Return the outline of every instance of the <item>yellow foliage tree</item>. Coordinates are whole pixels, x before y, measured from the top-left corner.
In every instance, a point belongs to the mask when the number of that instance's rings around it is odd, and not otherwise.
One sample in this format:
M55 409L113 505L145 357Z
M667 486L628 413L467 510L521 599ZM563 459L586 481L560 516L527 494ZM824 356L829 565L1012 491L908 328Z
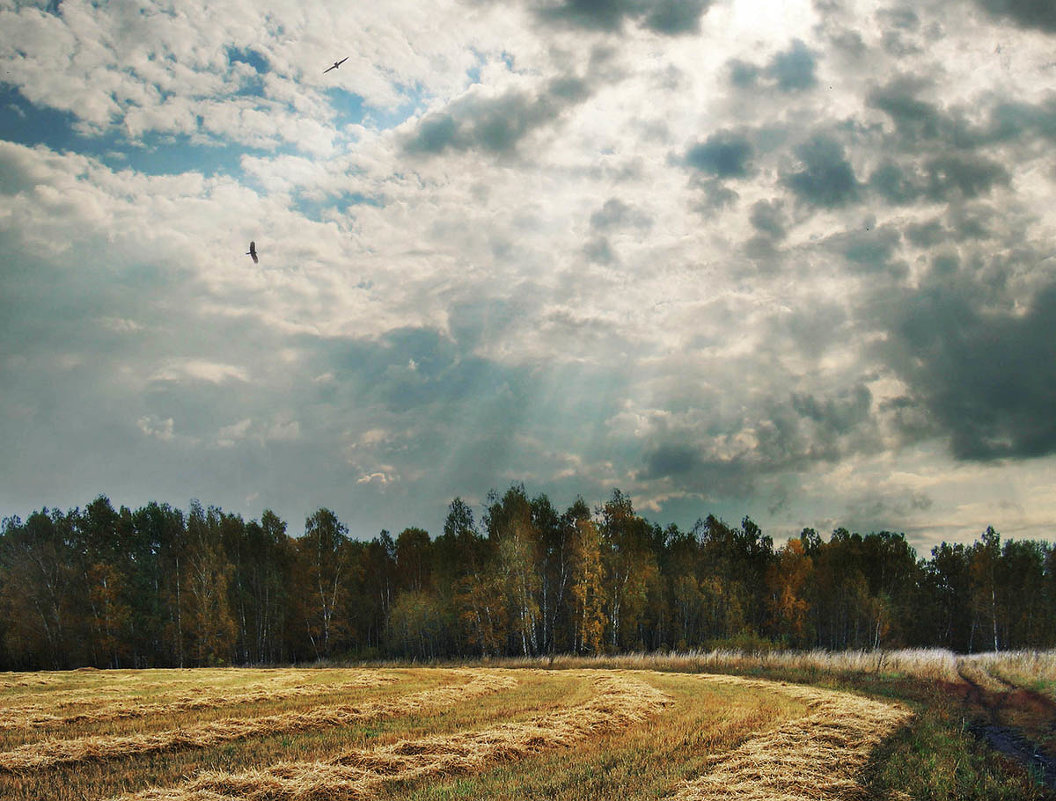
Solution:
M813 571L812 559L806 553L801 539L794 538L778 551L775 562L769 566L766 578L769 595L769 604L772 623L778 636L795 641L802 636L809 605L804 596L806 585Z

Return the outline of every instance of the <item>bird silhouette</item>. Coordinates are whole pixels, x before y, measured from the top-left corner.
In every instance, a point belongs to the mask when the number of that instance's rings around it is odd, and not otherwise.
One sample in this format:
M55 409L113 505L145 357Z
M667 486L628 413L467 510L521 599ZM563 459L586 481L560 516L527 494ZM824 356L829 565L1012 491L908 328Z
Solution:
M324 70L324 74L332 70L339 68L341 64L349 58L346 57L336 62L335 61L333 65Z
M244 255L250 255L255 265L258 263L258 258L255 247L255 241L250 241L249 251Z

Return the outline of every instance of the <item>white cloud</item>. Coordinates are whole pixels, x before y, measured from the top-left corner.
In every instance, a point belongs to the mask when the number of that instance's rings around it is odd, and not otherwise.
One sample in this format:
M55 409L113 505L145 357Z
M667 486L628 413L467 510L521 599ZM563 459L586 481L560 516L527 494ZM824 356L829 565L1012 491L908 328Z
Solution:
M171 417L161 420L153 416L143 416L137 420L137 425L144 435L154 437L163 441L171 441L174 436L174 421Z
M182 359L171 361L160 368L150 376L150 381L168 381L179 382L187 380L208 382L214 384L221 384L233 380L243 382L249 381L249 374L244 368L233 365L217 363L199 359Z
M698 35L668 38L630 24L620 34L548 28L523 4L479 3L185 3L170 11L64 0L59 14L0 0L0 65L32 104L73 113L79 127L133 166L146 151L239 154L225 168L150 175L71 146L63 152L0 141L0 257L16 267L0 279L10 323L0 344L28 355L0 378L19 378L7 410L28 408L55 383L125 421L135 439L195 441L217 443L216 460L288 460L297 487L283 489L267 471L213 475L229 497L330 494L358 515L403 514L381 504L357 506L357 488L408 492L407 508L443 507L445 494L484 492L465 481L533 476L555 492L624 488L656 516L700 502L763 506L778 526L847 513L871 525L885 509L920 532L955 518L959 537L997 494L963 481L909 376L891 365L898 310L931 291L1026 320L1036 293L1056 280L1056 264L1041 252L1056 230L1052 211L1050 39L930 0L913 6L919 22L898 28L877 2L857 0L827 12L805 1L728 0L711 4ZM975 197L926 185L919 202L890 203L869 187L870 175L887 160L926 176L926 159L950 146L951 130L964 135L955 147L1002 165L1010 179ZM896 98L904 115L950 129L921 145L899 129L894 115L869 99L900 75L918 76L920 92ZM808 164L803 146L821 136L836 144L860 189L858 200L825 204L822 190L842 164ZM750 151L742 166L701 169L686 154L720 132L743 138ZM409 153L407 143L446 113L467 126L457 146ZM1023 508L1040 509L1047 456L1032 467L986 468L1022 481ZM817 86L774 78L777 55L809 53ZM980 144L1001 104L1016 130ZM758 81L745 91L730 81L733 59ZM1032 527L1048 513L1027 511L1014 525ZM956 279L934 284L937 259ZM171 463L158 476L180 476L186 465ZM345 54L350 60L324 76L323 67ZM267 61L264 76L238 58ZM933 505L898 502L924 492ZM859 387L868 388L869 404L853 405ZM255 240L260 264L242 254ZM956 500L977 492L980 506Z

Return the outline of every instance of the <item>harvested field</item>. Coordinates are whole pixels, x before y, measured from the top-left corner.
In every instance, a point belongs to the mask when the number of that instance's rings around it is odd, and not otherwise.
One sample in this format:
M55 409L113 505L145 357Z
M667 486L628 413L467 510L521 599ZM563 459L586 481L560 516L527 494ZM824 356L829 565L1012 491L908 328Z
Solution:
M386 716L399 716L466 701L513 685L517 679L506 676L464 674L468 680L465 684L424 691L390 701L319 707L305 711L251 718L233 718L186 728L172 729L145 735L104 737L88 737L64 740L47 740L0 753L0 770L13 772L46 768L56 764L109 759L179 748L206 748L251 737L336 727Z
M522 723L509 723L477 731L401 742L377 749L347 751L326 762L281 763L262 771L250 771L238 774L206 773L180 788L148 791L120 797L120 801L218 801L222 799L307 799L356 798L375 794L387 783L481 770L494 762L517 760L549 748L571 747L584 738L635 724L662 711L670 699L647 683L628 675L607 675L594 678L595 696L583 704Z
M107 700L102 703L85 700L60 702L59 707L85 706L89 708L64 714L45 711L48 705L38 704L0 709L0 730L49 726L65 726L80 722L96 722L161 715L169 715L180 712L288 699L299 697L305 698L345 691L353 688L374 687L397 681L396 676L365 671L336 685L302 683L277 687L274 679L259 688L226 694L202 692L184 695L166 701L145 703L140 699Z
M430 801L443 798L542 798L575 801L596 797L714 799L717 785L738 787L736 798L856 798L861 770L879 742L910 718L907 708L847 693L761 679L643 669L569 668L558 670L528 668L396 668L343 670L221 671L190 675L185 671L149 671L138 682L121 675L122 699L105 698L94 717L66 707L74 693L107 686L105 674L68 674L68 684L48 679L55 698L40 697L37 684L4 693L0 716L32 708L38 715L68 712L70 735L57 739L43 728L24 727L24 735L37 738L0 752L0 797L13 801L46 798L50 801L205 801L384 798ZM801 781L830 790L827 795L795 795L795 785L774 778L791 772ZM142 700L136 717L114 720L138 695ZM216 717L229 700L236 697L238 714ZM838 774L826 766L835 758L842 767ZM277 714L253 714L253 709L277 709ZM118 724L129 734L107 733Z
M820 798L849 799L864 797L865 793L858 780L874 749L913 716L905 707L875 701L853 694L797 685L781 685L781 692L804 701L810 709L809 714L749 739L728 753L717 756L706 775L685 785L676 796L677 801L723 801L730 798L745 801L807 801ZM729 677L714 677L713 681L760 687L773 684Z

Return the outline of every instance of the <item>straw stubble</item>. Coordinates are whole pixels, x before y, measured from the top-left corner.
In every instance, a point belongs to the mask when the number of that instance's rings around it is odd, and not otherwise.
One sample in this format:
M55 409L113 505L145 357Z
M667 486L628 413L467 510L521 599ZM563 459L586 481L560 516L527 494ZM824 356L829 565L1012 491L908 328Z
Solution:
M332 799L353 799L377 796L387 783L478 771L496 763L518 760L547 749L573 746L583 740L634 725L663 711L672 701L669 696L641 679L621 672L593 676L595 695L585 703L535 717L527 722L503 724L480 730L399 742L378 748L350 750L326 762L282 762L265 769L234 773L208 772L177 788L154 789L120 797L114 801L290 801L322 801Z
M400 716L448 706L516 685L518 681L512 674L454 672L469 679L465 684L437 688L382 701L367 701L355 704L322 706L301 712L291 712L251 718L233 718L139 735L101 736L48 740L24 745L0 754L0 770L10 772L45 769L56 765L115 758L176 749L207 748L252 737L267 736L279 733L294 733L355 724L371 719Z
M913 716L903 705L885 703L849 693L799 685L745 679L729 676L711 676L710 681L781 692L805 702L810 710L807 714L752 737L731 751L715 756L707 773L683 785L675 797L675 801L778 801L859 801L867 796L859 780L873 750Z

